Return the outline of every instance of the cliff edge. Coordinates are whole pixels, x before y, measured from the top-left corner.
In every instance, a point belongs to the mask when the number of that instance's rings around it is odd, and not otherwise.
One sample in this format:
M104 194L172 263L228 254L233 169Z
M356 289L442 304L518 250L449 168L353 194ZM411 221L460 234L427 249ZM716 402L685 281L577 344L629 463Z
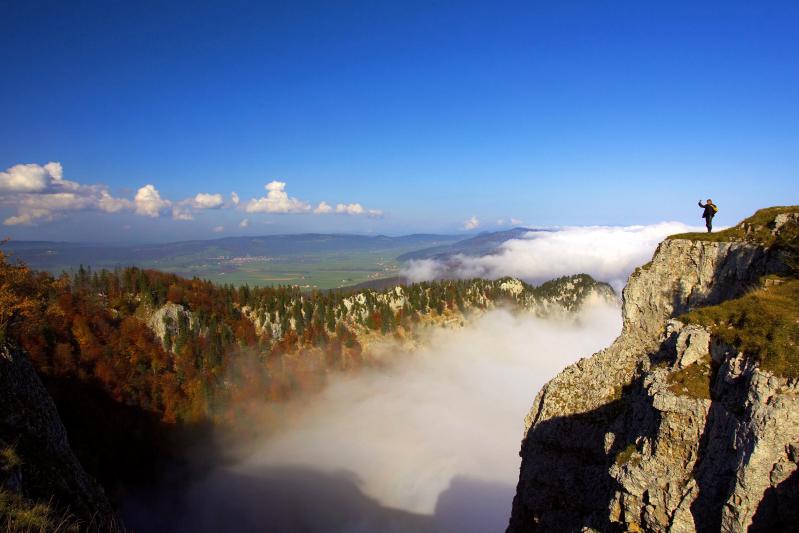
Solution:
M69 445L66 432L53 402L24 352L5 342L0 347L0 527L5 531L97 530L107 532L114 522L111 506L102 488L84 470Z
M796 523L799 498L799 310L796 303L799 298L799 206L764 209L730 229L714 234L688 234L673 236L660 244L651 262L634 271L623 293L623 332L610 347L567 368L541 389L526 420L521 452L522 463L508 531L713 531L778 530Z

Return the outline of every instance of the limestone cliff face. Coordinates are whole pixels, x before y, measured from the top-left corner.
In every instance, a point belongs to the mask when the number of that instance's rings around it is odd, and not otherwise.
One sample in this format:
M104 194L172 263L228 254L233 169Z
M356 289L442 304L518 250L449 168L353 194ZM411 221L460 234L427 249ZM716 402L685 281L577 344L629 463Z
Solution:
M12 492L28 499L51 505L68 512L74 517L99 528L112 520L111 506L101 487L86 473L69 446L66 433L55 406L25 354L12 346L4 344L0 348L0 447L6 450L11 449L18 460L10 464L0 464L0 489Z
M181 327L190 328L194 325L194 318L191 313L181 305L171 302L167 302L163 306L151 313L147 321L147 325L160 340L165 344L167 337L176 338L180 332Z
M569 366L541 389L526 420L521 452L522 466L508 531L744 531L748 528L779 528L795 511L799 453L799 383L768 374L730 347L713 339L709 331L673 319L688 310L742 296L761 276L788 271L784 252L748 241L717 242L689 239L664 240L649 263L632 274L623 295L624 331L609 348ZM708 382L713 390L703 391L694 385Z

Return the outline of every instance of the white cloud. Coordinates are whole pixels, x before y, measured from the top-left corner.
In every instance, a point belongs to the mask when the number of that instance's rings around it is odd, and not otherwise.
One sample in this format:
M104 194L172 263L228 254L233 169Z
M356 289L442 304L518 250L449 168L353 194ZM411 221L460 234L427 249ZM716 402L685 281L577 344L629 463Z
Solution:
M188 205L184 203L178 203L173 206L172 211L172 218L175 220L189 221L194 220L193 213Z
M99 194L98 204L99 210L110 213L115 213L124 210L132 209L133 204L130 200L123 198L118 198L111 196L106 190L101 190Z
M284 214L293 213L304 213L308 212L312 209L308 203L293 197L289 197L285 191L286 183L278 181L273 181L265 185L268 194L264 197L250 200L245 209L247 213L256 213L260 212Z
M350 203L348 204L340 203L334 208L326 202L322 200L313 211L316 214L327 214L334 213L342 215L355 216L360 216L365 215L374 218L378 218L383 216L383 211L376 209L366 209L359 203Z
M479 227L480 223L479 219L475 216L471 216L470 218L465 221L463 225L463 229L467 230L471 230L475 229Z
M197 209L218 209L224 205L224 201L221 194L198 193L194 198L191 205Z
M515 218L511 218L510 220L510 224L516 226L523 224L523 222L519 219Z
M224 231L224 226L220 226L214 226L216 227L212 228L212 231L216 233L220 233Z
M249 219L244 219L239 223L239 227L244 228L245 228L249 227L250 223Z
M331 206L324 201L321 201L313 211L316 214L327 214L332 212L333 210L332 206Z
M446 277L469 278L473 277L496 278L504 276L514 276L534 282L539 282L568 274L587 273L597 279L613 283L616 288L623 286L627 277L636 267L649 261L658 243L668 235L700 229L676 222L665 222L653 225L620 227L601 226L564 228L554 231L541 231L529 232L524 238L508 240L500 245L496 253L478 257L458 255L445 262L433 260L410 261L405 266L403 275L414 281Z
M364 208L359 203L355 203L345 204L339 203L336 207L335 212L339 214L354 215L361 215L365 213Z
M135 208L136 213L143 216L147 216L155 218L160 216L161 211L168 208L171 204L170 200L162 199L158 190L152 184L148 184L139 188L134 198Z
M234 206L238 206L240 202L240 199L238 194L235 191L231 193L231 202L232 202Z
M0 204L15 207L18 213L5 219L4 225L30 224L52 220L67 211L96 210L111 213L133 208L133 204L130 200L113 197L103 185L85 185L63 179L63 168L59 162L50 162L44 165L32 164L22 164L16 165L0 173Z
M43 166L36 164L18 164L8 169L4 172L0 172L0 191L7 192L36 192L43 191L51 182L51 180L61 180L62 172L60 163L51 162Z
M224 200L221 194L198 193L195 197L183 200L172 205L172 218L175 220L189 221L194 219L194 215L193 210L219 209L224 206Z

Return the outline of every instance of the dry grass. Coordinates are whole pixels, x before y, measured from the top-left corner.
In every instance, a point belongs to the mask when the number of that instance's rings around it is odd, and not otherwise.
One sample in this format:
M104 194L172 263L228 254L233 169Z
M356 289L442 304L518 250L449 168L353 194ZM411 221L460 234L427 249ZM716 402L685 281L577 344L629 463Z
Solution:
M710 329L714 336L719 339L758 361L760 368L780 376L794 378L799 377L799 280L789 278L780 280L771 278L772 285L751 292L743 297L726 301L719 305L696 309L680 317L682 321L701 325Z
M634 467L638 466L641 461L640 455L635 455L637 451L635 443L630 443L624 448L618 452L615 458L615 463L620 466L629 463Z
M16 451L15 446L6 446L0 449L0 470L9 471L22 465L22 461Z
M674 393L681 396L687 396L699 399L711 399L712 374L709 359L704 361L699 361L673 373L668 376L669 390Z
M32 533L58 531L56 522L52 516L51 510L47 505L26 500L18 494L7 490L0 489L0 531L7 532L19 532Z
M799 206L779 206L759 210L753 215L745 219L735 226L725 230L711 233L703 232L686 233L671 235L667 239L684 239L698 241L720 242L741 241L755 242L767 246L772 246L775 242L775 237L772 232L775 217L779 214L788 213L799 213Z

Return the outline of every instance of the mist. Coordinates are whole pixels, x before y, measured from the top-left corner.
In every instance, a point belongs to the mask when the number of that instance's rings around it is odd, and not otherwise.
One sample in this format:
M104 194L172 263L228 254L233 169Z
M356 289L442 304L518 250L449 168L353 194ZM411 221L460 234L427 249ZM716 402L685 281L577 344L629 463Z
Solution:
M568 319L543 319L502 310L491 311L458 330L433 329L420 348L408 354L386 344L382 351L387 366L350 376L332 376L330 384L245 457L232 466L218 468L202 480L180 493L161 494L153 501L128 504L126 520L143 531L330 531L353 532L388 531L473 532L502 531L506 527L518 474L523 421L539 388L563 367L608 345L621 330L620 308L603 301L589 301L578 316Z
M494 254L479 256L457 255L446 260L427 259L407 261L401 273L412 282L446 278L470 278L479 277L489 279L510 276L538 283L558 277L578 273L586 273L597 279L611 283L619 291L634 268L650 260L659 242L669 235L685 232L705 230L678 222L662 222L657 224L630 226L592 226L563 228L556 231L531 231L522 238L511 239L501 244Z

